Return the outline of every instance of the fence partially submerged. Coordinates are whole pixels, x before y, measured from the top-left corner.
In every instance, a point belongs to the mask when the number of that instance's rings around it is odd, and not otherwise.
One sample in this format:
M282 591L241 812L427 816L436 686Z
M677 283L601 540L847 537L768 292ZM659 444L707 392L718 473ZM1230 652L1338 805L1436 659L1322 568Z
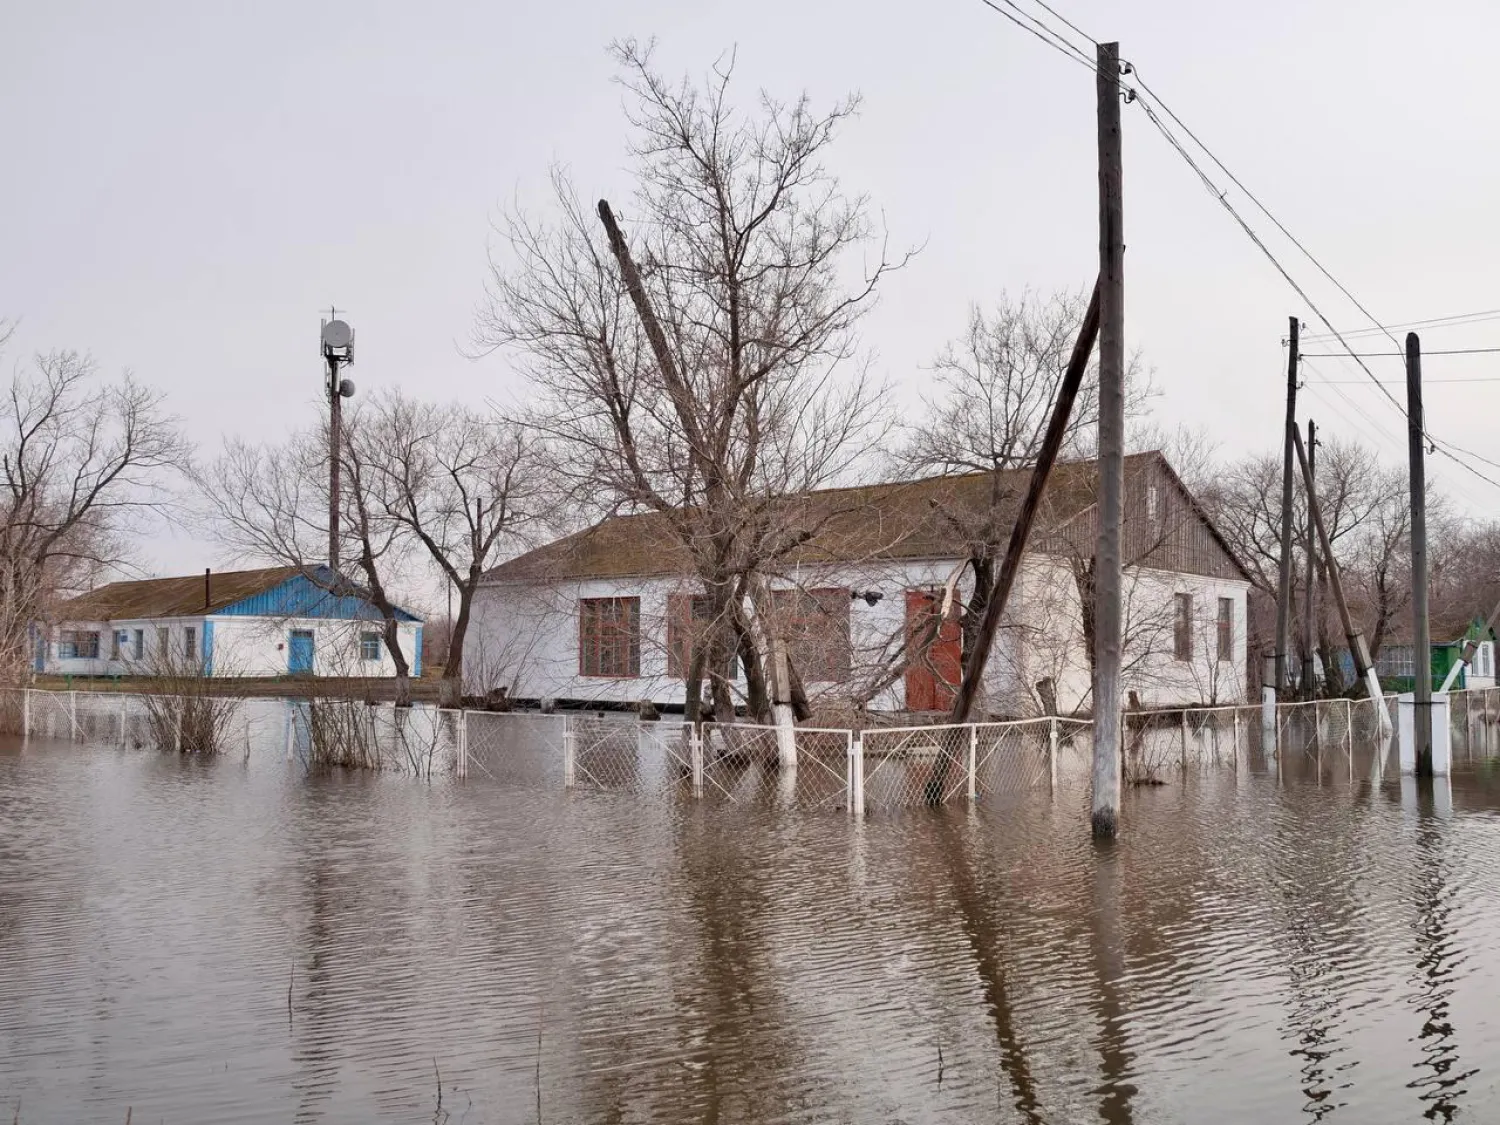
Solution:
M1093 729L1089 720L1055 717L1006 722L843 729L800 727L789 730L743 722L700 725L589 713L483 712L317 700L220 699L205 713L203 697L18 689L0 693L0 723L29 737L195 752L278 754L301 767L350 766L398 771L422 777L445 774L521 787L695 798L726 804L766 801L803 809L885 810L989 799L1088 785ZM1261 706L1206 707L1124 714L1123 764L1126 783L1159 784L1203 768L1282 769L1303 761L1355 779L1357 759L1380 769L1390 758L1389 728L1382 732L1381 710L1394 719L1395 696L1378 701L1337 699L1278 705L1270 716ZM1500 687L1449 694L1455 758L1500 755Z

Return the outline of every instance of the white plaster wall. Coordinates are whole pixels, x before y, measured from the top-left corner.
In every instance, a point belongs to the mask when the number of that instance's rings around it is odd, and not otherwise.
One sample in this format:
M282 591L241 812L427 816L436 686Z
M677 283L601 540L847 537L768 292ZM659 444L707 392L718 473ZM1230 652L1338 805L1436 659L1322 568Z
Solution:
M648 699L658 704L681 705L686 690L682 680L666 676L666 613L669 594L696 592L696 585L687 579L636 578L573 581L550 586L510 583L483 585L476 593L465 660L466 690L479 694L504 685L516 697L630 703ZM1244 701L1247 583L1134 568L1125 578L1127 633L1124 685L1149 706ZM986 673L985 709L1003 715L1036 714L1042 709L1036 683L1052 678L1062 713L1087 710L1092 706L1090 666L1083 639L1081 604L1075 580L1066 560L1034 554L1024 562ZM807 684L810 696L835 698L872 683L904 643L906 590L942 588L958 565L953 559L807 568L772 586L839 587L882 594L873 607L860 598L851 601L852 676L849 685ZM641 676L634 678L583 677L578 674L578 599L634 596L641 598ZM1194 594L1194 659L1177 661L1172 648L1173 595L1180 591ZM1221 595L1234 601L1234 659L1220 663L1216 656L1216 601ZM871 708L897 710L905 708L904 677L899 676L871 699ZM964 573L956 595L966 597L970 586Z
M1249 585L1245 582L1137 568L1126 575L1127 642L1124 656L1123 689L1137 691L1144 706L1244 703L1246 699L1246 603ZM1173 640L1173 596L1178 592L1193 594L1193 656L1185 661L1175 658ZM1217 659L1217 602L1221 596L1233 601L1233 659L1224 662Z
M217 677L237 676L258 677L288 674L288 637L294 628L314 631L314 675L321 676L394 677L394 665L382 642L378 661L364 661L359 658L359 635L363 632L381 632L382 624L321 618L275 618L232 615L213 617L214 632L211 674ZM111 622L71 623L52 629L45 671L52 674L81 676L150 675L164 666L159 652L158 629L167 628L171 667L180 667L185 657L185 630L195 628L195 653L202 655L205 617L163 619L134 619ZM100 657L96 659L63 659L57 656L60 633L65 630L100 632ZM134 660L130 644L123 647L121 660L112 660L111 631L116 630L133 633L136 628L144 631L142 659ZM413 622L399 625L399 643L409 665L414 671L419 626Z
M683 578L577 580L548 587L517 583L484 585L476 592L465 656L466 691L479 694L504 685L517 697L629 703L648 699L658 704L681 705L685 697L684 681L666 675L666 615L669 594L699 592L696 584ZM905 592L909 589L943 587L958 564L952 560L871 566L804 568L792 578L800 588L837 587L882 594L873 607L862 598L850 600L851 681L844 685L811 682L805 685L813 699L846 697L851 689L871 685L905 641ZM584 598L641 597L641 675L637 678L614 679L578 675L578 600ZM986 684L992 699L1008 700L1015 694L1017 680L1009 630L999 637ZM904 708L904 678L899 676L870 703L876 709ZM792 581L772 582L772 587L791 587Z
M373 678L394 677L395 666L381 639L379 659L368 661L360 659L360 635L367 632L382 633L384 623L320 618L253 617L233 615L214 618L213 676L276 676L288 674L291 631L308 630L314 634L314 655L313 674L320 677L352 677ZM418 626L412 622L398 625L398 642L409 667L415 671Z
M160 665L158 650L158 628L167 628L173 663L179 663L185 655L185 630L189 627L196 629L195 648L201 655L204 619L200 617L163 619L129 619L112 622L70 622L51 628L45 672L56 675L99 676L149 674L152 667ZM97 631L100 635L100 656L96 659L64 659L58 656L61 633L65 631ZM143 629L143 656L138 662L134 657L131 644L122 647L122 660L112 660L111 632L117 630L133 634L136 629Z

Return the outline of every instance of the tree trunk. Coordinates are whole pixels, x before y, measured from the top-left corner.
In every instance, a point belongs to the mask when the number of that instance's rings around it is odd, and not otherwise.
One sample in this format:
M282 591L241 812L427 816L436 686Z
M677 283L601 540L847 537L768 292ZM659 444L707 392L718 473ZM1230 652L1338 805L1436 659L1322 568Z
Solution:
M477 584L478 574L472 574L469 584L458 586L459 602L458 612L454 621L445 659L441 698L444 706L457 706L461 700L463 692L463 656L467 631L471 618L472 601Z
M988 605L994 582L994 559L987 556L970 557L969 565L974 577L974 586L968 599L961 624L961 640L963 657L966 665L969 654L975 650L979 633Z
M684 703L684 719L687 724L696 725L701 721L702 705L702 683L706 661L707 645L695 644L691 652L686 680Z

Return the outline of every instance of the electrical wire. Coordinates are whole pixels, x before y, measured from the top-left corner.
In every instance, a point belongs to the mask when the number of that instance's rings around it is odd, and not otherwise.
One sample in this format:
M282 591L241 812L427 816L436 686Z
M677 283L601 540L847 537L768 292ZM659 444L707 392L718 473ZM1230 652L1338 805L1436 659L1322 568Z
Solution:
M1033 17L1027 16L1035 28L1003 8L992 0L980 0L983 4L1072 61L1080 63L1092 71L1097 71L1095 63L1054 32L1049 33L1037 29L1043 27L1042 23ZM1009 0L1005 0L1008 6L1020 12L1019 8Z
M1446 349L1421 349L1422 357L1441 355L1489 354L1500 353L1500 347L1485 347L1483 348ZM1404 352L1376 352L1374 353L1348 353L1356 358L1405 358ZM1301 353L1299 354L1320 358L1337 358L1345 353ZM1423 379L1423 383L1443 381Z
M1405 329L1461 327L1476 323L1482 323L1500 319L1500 309L1479 311L1390 325L1380 325L1358 329L1344 330L1343 335L1347 338L1358 337ZM1321 335L1304 337L1304 342L1313 343L1324 342L1335 337Z
M1364 363L1361 353L1356 353L1344 335L1330 321L1253 228L1182 143L1161 117L1164 113L1250 201L1301 254L1375 327L1367 333L1383 332L1399 348L1401 343L1309 249L1261 202L1140 76L1138 67L1122 59L1122 72L1134 74L1136 89L1121 86L1128 98L1140 104L1148 119L1196 175L1206 190L1221 204L1319 320L1338 343L1404 419L1407 413L1403 405ZM1002 1L1030 23L1024 22L990 0L981 0L985 5L1067 57L1097 72L1095 64L1060 32L1025 11L1012 0ZM1500 464L1449 442L1440 442L1424 428L1423 435L1432 451L1443 455L1493 487L1500 488L1500 482L1489 478L1456 455L1455 451L1499 470ZM1098 42L1041 0L1033 1L1093 44Z

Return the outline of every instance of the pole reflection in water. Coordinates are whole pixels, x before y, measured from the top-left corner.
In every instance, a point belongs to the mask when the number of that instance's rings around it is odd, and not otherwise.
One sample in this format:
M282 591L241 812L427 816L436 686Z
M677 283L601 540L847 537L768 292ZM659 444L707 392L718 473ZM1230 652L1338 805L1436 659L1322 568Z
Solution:
M1454 907L1453 892L1447 884L1445 856L1452 807L1450 780L1445 777L1419 779L1403 777L1403 805L1416 811L1415 866L1412 888L1416 913L1413 921L1416 967L1411 979L1412 1001L1423 1021L1415 1041L1419 1049L1418 1076L1410 1084L1424 1103L1424 1118L1447 1122L1455 1119L1468 1091L1466 1084L1479 1070L1463 1067L1450 1007L1457 981L1458 950L1449 926Z

